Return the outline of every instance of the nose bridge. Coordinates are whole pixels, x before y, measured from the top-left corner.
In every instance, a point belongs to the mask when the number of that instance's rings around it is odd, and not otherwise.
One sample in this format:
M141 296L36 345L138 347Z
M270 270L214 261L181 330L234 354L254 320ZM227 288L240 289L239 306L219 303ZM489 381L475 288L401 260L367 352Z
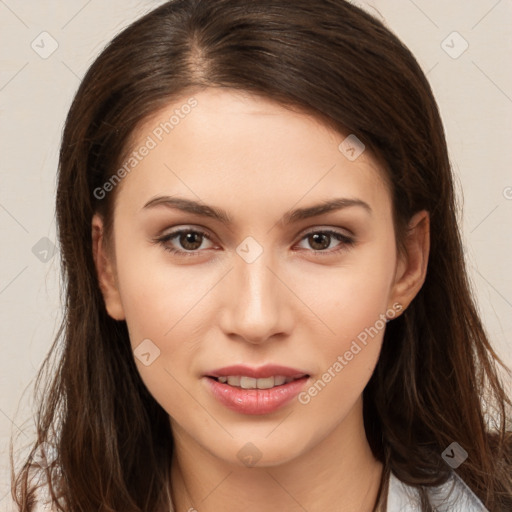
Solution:
M274 334L283 331L283 316L285 306L282 285L276 277L277 272L274 259L270 250L261 250L259 255L254 259L256 247L249 242L249 251L243 252L248 247L241 243L237 251L240 256L236 256L233 270L230 274L229 286L233 287L229 303L225 305L228 310L224 316L225 320L223 327L226 333L242 336L246 341L255 343L262 342Z

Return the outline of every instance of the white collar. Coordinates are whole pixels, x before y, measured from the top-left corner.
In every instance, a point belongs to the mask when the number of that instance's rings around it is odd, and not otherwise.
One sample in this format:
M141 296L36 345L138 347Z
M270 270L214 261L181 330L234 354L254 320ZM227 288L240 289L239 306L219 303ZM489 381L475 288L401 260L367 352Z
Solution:
M453 470L451 476L445 484L435 487L427 489L431 503L438 512L489 512L482 503L456 473ZM391 472L389 482L387 505L387 512L416 512L421 511L420 504L419 493L417 489L402 482Z

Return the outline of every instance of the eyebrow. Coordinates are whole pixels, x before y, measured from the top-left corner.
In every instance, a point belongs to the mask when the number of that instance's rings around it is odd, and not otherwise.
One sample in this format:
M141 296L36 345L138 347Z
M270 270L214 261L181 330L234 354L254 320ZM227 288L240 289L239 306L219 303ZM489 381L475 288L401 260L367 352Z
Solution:
M228 225L233 223L233 220L225 210L189 199L173 196L157 196L148 201L141 210L162 206L213 219ZM340 210L351 207L362 207L367 213L372 214L372 209L369 204L359 199L351 198L335 198L313 206L291 210L285 213L280 221L281 225L286 225L334 211Z

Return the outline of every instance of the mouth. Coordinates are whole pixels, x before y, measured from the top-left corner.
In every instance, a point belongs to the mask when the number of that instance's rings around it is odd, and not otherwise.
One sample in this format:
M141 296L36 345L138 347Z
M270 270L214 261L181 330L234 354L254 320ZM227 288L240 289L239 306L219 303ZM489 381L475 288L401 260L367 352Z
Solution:
M219 403L234 412L246 415L262 415L274 412L288 404L303 390L310 378L310 374L291 368L274 365L269 365L259 368L253 368L242 365L237 365L210 372L204 376L203 381L209 394Z
M235 412L248 415L268 414L278 410L293 400L303 389L312 375L302 370L275 364L268 364L259 367L255 367L238 364L210 371L203 375L203 381L206 385L208 393L222 405Z

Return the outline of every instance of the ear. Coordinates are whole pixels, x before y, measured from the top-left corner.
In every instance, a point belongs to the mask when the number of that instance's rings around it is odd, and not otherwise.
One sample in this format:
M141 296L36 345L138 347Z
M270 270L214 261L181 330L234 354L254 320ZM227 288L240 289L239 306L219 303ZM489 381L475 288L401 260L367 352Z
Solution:
M423 285L426 277L430 246L430 219L428 211L422 210L414 215L409 222L405 243L405 254L399 254L397 264L392 293L393 302L397 302L401 304L404 310L408 307Z
M107 313L116 320L124 320L125 316L118 287L114 263L113 260L114 256L112 251L107 250L104 238L104 227L102 218L98 214L94 214L92 220L92 232L93 254L99 285L105 302Z

